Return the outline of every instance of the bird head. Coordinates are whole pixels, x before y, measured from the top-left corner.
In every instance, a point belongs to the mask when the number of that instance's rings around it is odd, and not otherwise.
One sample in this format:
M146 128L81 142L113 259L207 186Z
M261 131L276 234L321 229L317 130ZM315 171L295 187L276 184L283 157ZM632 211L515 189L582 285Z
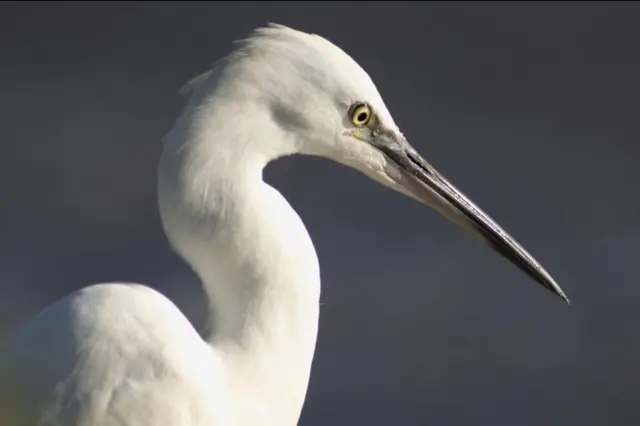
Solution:
M321 156L353 168L385 186L427 205L468 232L476 236L543 286L569 303L568 298L550 275L521 245L441 174L412 146L399 129L370 76L360 65L345 52L325 38L279 25L272 24L257 30L248 38L240 42L241 46L222 62L216 74L198 78L186 86L187 91L203 81L217 88L217 99L233 100L238 106L238 112L247 111L244 115L260 121L261 126L246 124L247 131L260 128L278 142L264 151L270 159L296 153Z

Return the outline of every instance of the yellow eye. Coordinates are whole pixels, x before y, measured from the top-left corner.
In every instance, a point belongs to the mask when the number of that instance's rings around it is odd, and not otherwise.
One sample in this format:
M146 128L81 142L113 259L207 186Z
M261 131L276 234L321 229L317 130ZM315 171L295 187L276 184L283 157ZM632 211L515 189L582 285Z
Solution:
M359 103L354 105L351 109L350 115L352 123L357 126L360 127L366 126L372 118L372 113L371 109L368 105L363 103Z

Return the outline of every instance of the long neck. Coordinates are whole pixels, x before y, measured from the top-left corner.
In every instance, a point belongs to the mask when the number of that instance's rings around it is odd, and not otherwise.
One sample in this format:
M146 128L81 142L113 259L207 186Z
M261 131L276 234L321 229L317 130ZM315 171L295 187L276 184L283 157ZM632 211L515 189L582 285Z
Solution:
M262 170L272 153L258 155L262 151L251 145L266 142L247 138L215 117L224 116L214 109L202 112L207 115L207 124L190 114L184 114L166 140L159 175L159 200L164 227L173 246L192 267L202 280L210 308L211 326L207 341L222 359L228 372L230 391L239 405L234 411L238 415L250 415L252 424L275 419L286 425L296 423L305 397L317 334L319 307L320 281L317 258L311 241L301 220L281 195L262 180ZM278 135L266 133L261 137Z

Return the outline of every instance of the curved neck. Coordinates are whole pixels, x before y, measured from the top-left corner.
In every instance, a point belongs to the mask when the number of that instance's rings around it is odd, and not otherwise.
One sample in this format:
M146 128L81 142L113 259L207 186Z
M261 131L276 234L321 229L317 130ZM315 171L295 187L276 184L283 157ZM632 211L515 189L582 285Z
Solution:
M217 122L215 111L207 111L208 118L204 126L191 114L183 115L165 141L165 149L160 163L158 191L162 221L172 245L201 278L210 307L210 329L207 341L221 358L229 374L228 380L234 396L243 395L243 400L234 412L239 415L252 415L251 424L263 424L259 417L290 421L296 424L306 392L317 335L319 308L320 282L317 257L311 241L301 220L281 195L262 180L262 169L272 157L252 148L250 144L262 142L246 140L231 127ZM272 137L277 135L265 133L260 137Z

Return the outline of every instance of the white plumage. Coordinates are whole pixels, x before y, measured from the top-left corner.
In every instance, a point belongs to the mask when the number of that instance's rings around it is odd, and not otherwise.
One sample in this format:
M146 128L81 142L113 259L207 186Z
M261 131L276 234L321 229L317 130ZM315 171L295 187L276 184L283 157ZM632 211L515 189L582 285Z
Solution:
M259 29L212 69L189 82L183 89L190 101L166 138L158 173L158 199L163 225L172 246L200 276L212 311L210 334L203 340L173 303L151 288L135 284L95 284L57 301L18 329L0 348L0 425L7 426L292 426L297 423L305 397L316 340L319 314L320 278L317 256L303 223L281 194L262 180L262 170L269 161L292 154L321 155L357 169L378 182L432 206L452 220L480 236L542 284L564 298L563 293L551 278L520 246L422 159L402 136L368 74L343 51L321 37L274 25Z

